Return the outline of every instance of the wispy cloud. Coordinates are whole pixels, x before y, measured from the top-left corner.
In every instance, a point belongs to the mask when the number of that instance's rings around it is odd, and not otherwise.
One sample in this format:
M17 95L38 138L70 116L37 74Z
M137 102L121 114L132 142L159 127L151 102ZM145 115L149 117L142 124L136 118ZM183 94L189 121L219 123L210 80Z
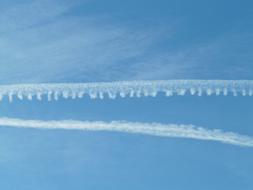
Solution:
M184 62L187 52L160 52L156 50L157 44L166 39L171 38L172 34L172 27L156 26L149 28L134 27L130 25L116 24L109 21L111 20L94 15L76 15L71 10L80 4L77 3L65 1L58 2L45 1L37 2L28 1L23 4L16 3L5 8L5 12L0 13L2 21L1 27L3 35L0 41L0 52L2 63L0 66L0 74L1 83L32 82L41 82L78 81L106 81L115 80L144 79L172 78L186 72L192 64Z
M119 132L139 134L156 136L167 137L189 138L192 139L212 141L216 141L224 143L236 145L243 146L253 147L253 138L248 136L240 135L236 133L228 132L224 132L220 130L209 130L204 128L198 127L191 125L184 125L166 124L152 123L150 124L146 123L130 122L120 121L104 122L96 121L92 122L86 121L64 120L60 121L52 121L30 120L26 120L6 118L0 118L0 126L12 127L23 128L48 129L54 129L77 130L100 131L106 131Z
M108 80L113 77L115 70L113 67L117 66L117 72L123 73L120 68L125 66L128 60L134 59L143 55L154 41L154 35L146 31L132 29L117 25L110 24L103 19L98 17L68 15L72 8L78 5L78 3L70 3L58 1L54 2L50 1L35 2L29 1L23 4L16 3L12 6L6 8L5 11L0 13L1 22L0 31L3 35L0 39L0 57L1 55L0 75L1 83L10 83L24 81L61 81L75 78L85 80ZM97 79L93 76L97 76Z

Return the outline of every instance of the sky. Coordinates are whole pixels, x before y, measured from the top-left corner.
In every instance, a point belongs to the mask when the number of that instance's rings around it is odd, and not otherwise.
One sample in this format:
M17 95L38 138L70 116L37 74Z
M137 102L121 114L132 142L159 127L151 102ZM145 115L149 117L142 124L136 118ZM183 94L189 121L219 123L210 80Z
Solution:
M123 1L109 0L105 1L91 0L38 0L10 1L0 0L0 84L43 83L107 82L126 80L208 79L239 80L244 79L251 80L253 76L253 46L252 1L198 0L189 1L183 0L133 0ZM113 132L25 129L0 126L0 187L7 190L18 189L46 189L51 190L78 189L134 189L173 189L177 190L188 189L214 189L249 190L253 188L253 149L249 147L241 147L217 142L178 138L170 138ZM0 117L41 120L48 120L115 121L173 124L191 124L211 129L218 129L235 132L244 135L253 136L252 122L253 104L252 97L214 96L179 96L167 97L159 93L156 98L150 97L134 98L98 99L92 100L87 97L73 100L61 98L57 101L15 100L10 104L5 98L0 103Z

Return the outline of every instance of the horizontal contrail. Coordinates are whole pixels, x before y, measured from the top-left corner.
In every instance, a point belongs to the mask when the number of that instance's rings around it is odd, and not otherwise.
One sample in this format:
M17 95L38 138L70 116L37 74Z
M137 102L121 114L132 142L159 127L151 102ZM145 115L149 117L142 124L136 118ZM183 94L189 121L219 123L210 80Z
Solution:
M31 100L35 97L40 101L45 96L49 101L53 99L58 100L59 97L68 98L81 98L86 95L93 99L98 98L103 99L105 96L113 99L117 97L132 97L151 96L155 97L159 93L163 92L166 96L181 95L185 95L185 94L202 96L202 94L211 95L232 95L253 96L253 80L162 80L158 81L130 81L108 82L86 83L70 83L28 84L6 85L0 85L0 100L5 96L9 98L9 101L13 101L13 95L22 100L24 97Z
M120 132L141 134L148 135L166 137L171 137L186 138L202 140L215 141L235 145L253 147L253 138L248 136L241 135L236 133L228 132L224 132L220 130L211 130L191 125L162 124L158 123L151 123L129 122L121 121L103 122L95 121L93 122L85 121L65 120L55 121L27 120L16 119L6 118L0 118L0 126L11 127L24 128L47 129L56 129L77 130L100 131L105 131Z

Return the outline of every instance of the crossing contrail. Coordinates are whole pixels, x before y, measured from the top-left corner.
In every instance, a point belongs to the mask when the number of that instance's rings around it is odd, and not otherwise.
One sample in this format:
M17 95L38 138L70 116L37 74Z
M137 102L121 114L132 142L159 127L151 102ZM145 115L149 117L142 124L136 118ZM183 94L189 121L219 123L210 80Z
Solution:
M253 147L253 139L252 137L230 132L224 132L220 130L212 130L199 127L192 125L163 124L159 123L146 123L134 122L118 121L106 122L96 121L92 122L88 121L66 120L54 121L28 120L25 120L13 118L0 118L0 126L9 127L23 128L46 129L55 129L76 130L99 131L104 131L119 132L139 134L156 136L165 137L170 137L187 138L201 140L212 141L216 141L229 144L242 146Z
M31 100L34 98L40 100L45 97L49 100L58 100L59 97L68 98L81 98L86 95L93 99L98 98L102 99L106 97L113 99L117 97L134 97L151 96L155 97L159 93L163 93L167 96L180 95L196 95L200 96L204 94L207 95L231 95L235 96L239 95L246 96L253 96L253 80L161 80L159 81L128 81L108 82L86 83L65 83L33 84L24 84L0 85L0 100L5 97L8 97L9 101L12 101L14 96L21 100L24 98Z

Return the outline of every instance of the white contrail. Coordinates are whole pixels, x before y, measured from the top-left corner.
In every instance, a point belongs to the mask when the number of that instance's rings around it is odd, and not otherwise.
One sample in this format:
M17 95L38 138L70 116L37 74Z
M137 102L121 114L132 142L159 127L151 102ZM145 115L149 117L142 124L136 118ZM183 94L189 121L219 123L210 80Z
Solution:
M253 147L253 138L248 136L240 135L236 133L228 132L224 132L220 130L211 130L191 125L162 124L156 123L147 124L149 123L130 122L121 121L105 122L101 122L97 121L93 122L85 121L65 120L55 121L28 120L15 119L7 118L0 118L0 126L23 128L49 129L55 129L78 130L101 131L109 131L131 133L150 135L156 136L171 137L188 138L202 140L218 141L224 143L232 144L235 145Z
M81 98L86 95L93 99L98 98L102 99L106 96L113 99L117 97L125 97L127 96L132 97L151 96L155 97L159 93L163 92L166 96L179 95L185 95L185 94L202 96L202 94L211 95L232 95L253 96L253 80L165 80L161 81L129 81L109 82L87 83L70 83L28 84L6 85L0 85L0 101L3 97L7 96L11 102L14 96L22 100L24 97L31 100L35 97L39 100L46 96L49 101L53 99L57 101L59 97L68 98Z

